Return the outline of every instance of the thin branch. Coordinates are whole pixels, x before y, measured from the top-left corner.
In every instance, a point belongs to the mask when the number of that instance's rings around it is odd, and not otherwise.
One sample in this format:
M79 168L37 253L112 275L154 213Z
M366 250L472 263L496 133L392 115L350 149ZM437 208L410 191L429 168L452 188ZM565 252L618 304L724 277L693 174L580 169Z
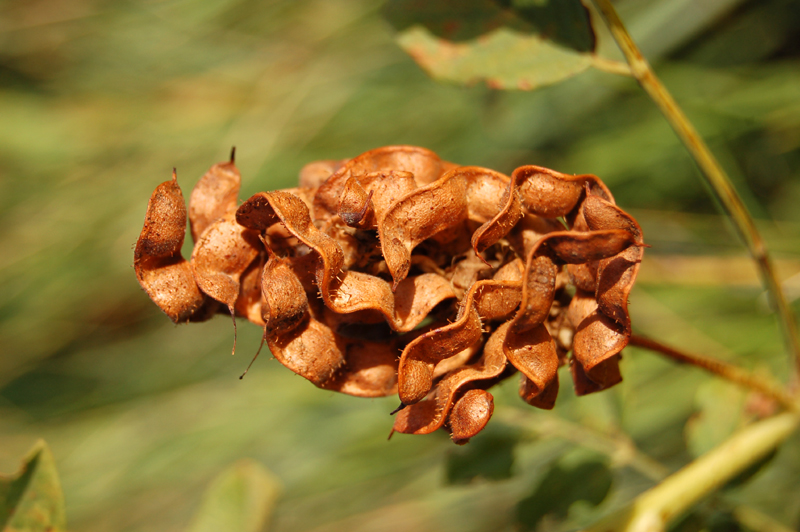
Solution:
M709 494L715 491L776 448L795 431L800 421L797 412L788 412L750 425L717 447L669 477L658 485L640 495L626 508L609 516L583 532L600 532L617 531L621 532L662 531L666 529L666 525Z
M790 410L798 410L800 405L779 385L771 379L767 379L728 363L717 359L683 351L670 347L651 339L636 335L631 335L629 345L647 349L683 363L691 364L721 377L727 380L758 392L773 399Z
M667 90L656 76L620 20L610 0L595 0L617 44L626 58L633 75L658 107L693 157L704 177L736 228L758 267L762 282L770 294L772 302L778 314L787 347L795 362L797 373L800 377L800 340L795 319L782 290L769 254L750 214L728 177L703 140Z

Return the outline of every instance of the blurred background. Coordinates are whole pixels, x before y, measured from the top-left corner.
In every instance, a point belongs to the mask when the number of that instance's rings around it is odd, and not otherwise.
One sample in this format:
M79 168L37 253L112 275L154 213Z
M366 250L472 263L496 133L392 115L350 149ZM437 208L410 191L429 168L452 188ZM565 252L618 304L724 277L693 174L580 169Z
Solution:
M388 437L396 399L364 400L321 391L263 354L243 382L238 379L258 345L262 331L242 321L236 358L230 356L233 328L222 315L207 323L173 326L136 283L131 259L150 193L175 167L185 195L211 164L224 160L234 144L243 178L242 196L292 185L302 164L318 159L342 159L385 144L428 146L447 160L509 172L524 163L599 175L643 228L649 249L630 303L635 331L787 380L791 368L750 259L708 195L687 152L633 80L593 71L537 92L499 92L480 85L465 88L433 82L394 42L392 28L381 16L381 3L364 0L170 0L164 1L0 0L0 472L12 473L37 437L47 440L56 458L66 499L69 530L95 531L185 530L209 481L237 459L252 457L274 473L284 487L270 528L277 531L574 529L621 504L723 439L757 413L755 398L700 372L634 349L625 350L622 384L601 394L575 399L566 373L554 412L535 411L516 398L516 378L495 389L495 419L468 447L456 448L445 434ZM792 0L624 0L619 12L663 79L735 181L773 252L796 311L800 286L800 4ZM752 515L789 530L800 527L800 438L796 434L753 479L714 496L676 526L676 530L740 530ZM581 501L561 479L588 470L606 490ZM613 45L600 33L601 54L617 58Z

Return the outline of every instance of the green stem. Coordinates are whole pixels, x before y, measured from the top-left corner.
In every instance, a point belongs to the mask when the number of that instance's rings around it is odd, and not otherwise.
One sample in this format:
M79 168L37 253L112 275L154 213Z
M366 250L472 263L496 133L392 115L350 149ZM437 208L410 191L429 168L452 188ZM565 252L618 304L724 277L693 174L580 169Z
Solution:
M771 258L750 214L728 177L703 140L667 90L656 76L619 18L610 0L595 0L616 42L630 66L632 74L662 112L678 136L690 152L705 178L725 211L731 218L737 231L747 247L758 267L762 281L770 295L773 304L779 316L788 350L795 360L797 374L800 375L800 340L795 319L779 283Z
M668 523L751 465L764 457L791 435L800 422L800 417L792 411L753 424L739 432L722 444L669 477L656 486L637 497L631 505L588 528L585 532L607 532L611 531L630 532L650 532L663 531Z

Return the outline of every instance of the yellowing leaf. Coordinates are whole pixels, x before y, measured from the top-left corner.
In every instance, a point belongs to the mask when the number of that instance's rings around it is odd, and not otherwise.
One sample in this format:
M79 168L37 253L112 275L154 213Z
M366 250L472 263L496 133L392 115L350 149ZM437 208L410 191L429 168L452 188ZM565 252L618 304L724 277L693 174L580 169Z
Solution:
M485 80L492 88L529 90L564 80L590 67L595 40L588 12L578 0L565 0L537 2L518 0L472 0L461 2L442 0L423 2L412 0L396 0L387 4L385 15L398 31L398 44L435 79L467 84Z
M39 440L23 460L22 466L18 472L10 476L0 475L0 529L4 532L57 532L65 530L65 519L64 500L53 456L43 440Z

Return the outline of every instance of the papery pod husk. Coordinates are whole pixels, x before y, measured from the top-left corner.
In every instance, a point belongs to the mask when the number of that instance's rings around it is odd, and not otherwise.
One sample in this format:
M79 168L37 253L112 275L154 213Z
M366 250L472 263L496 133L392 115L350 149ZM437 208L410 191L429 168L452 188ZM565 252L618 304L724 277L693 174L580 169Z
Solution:
M413 329L425 318L430 310L443 301L455 296L448 282L435 274L425 274L404 280L398 284L393 294L391 285L378 277L355 271L343 271L344 256L337 242L321 232L313 225L307 208L299 199L285 192L259 194L251 198L241 206L237 212L238 219L247 226L264 231L279 220L297 238L316 252L321 259L318 263L316 275L317 287L326 305L334 311L345 314L374 310L381 313L394 330L404 332Z
M397 349L393 342L372 342L364 340L346 342L345 361L338 369L332 378L321 385L322 388L360 397L380 397L397 394Z
M359 182L358 178L354 177L350 177L347 181L341 195L338 208L338 213L340 217L347 225L361 229L370 228L375 225L375 210L372 201L372 192L368 193Z
M597 311L597 303L592 294L578 290L573 298L567 313L576 331L573 340L573 355L571 361L571 369L577 395L583 395L605 389L621 381L621 375L619 369L619 353L627 345L628 337L619 325L610 318Z
M441 160L434 152L423 148L402 145L384 147L371 150L349 160L323 183L319 187L314 201L315 211L318 216L336 213L343 186L350 177L375 173L397 171L409 172L414 175L415 180L419 185L423 186L436 180L446 171L456 165Z
M645 247L636 221L614 204L608 188L594 175L573 176L536 166L519 167L509 176L482 167L460 167L442 160L430 150L409 146L391 146L366 152L353 159L312 163L302 169L300 187L256 194L236 208L240 177L232 161L215 165L198 183L190 200L189 216L196 242L189 274L201 303L179 302L167 311L173 320L202 319L224 304L232 312L264 327L266 341L278 361L319 387L361 397L378 397L397 393L402 402L393 431L422 434L445 428L456 443L464 443L484 429L495 407L488 388L517 372L521 373L520 397L538 408L553 408L559 388L557 370L571 350L570 367L578 395L604 389L620 381L619 359L631 333L627 301ZM180 255L187 212L177 184L161 184L165 207L151 207L136 252L137 276L152 275L168 279L190 266ZM160 290L174 289L163 280ZM574 297L568 283L578 287Z
M277 191L270 193L260 193L253 196L240 206L236 213L236 218L239 223L246 227L263 232L276 223L280 222L301 242L316 252L321 260L316 272L316 282L325 304L331 307L331 288L335 289L338 285L344 261L344 254L335 240L323 233L313 224L308 207L299 197L284 191Z
M323 387L333 379L339 370L345 363L346 341L334 334L330 328L308 315L304 319L295 327L287 332L268 335L267 342L271 352L279 362L294 372L310 381L318 387Z
M252 323L261 327L265 325L262 313L262 294L261 279L264 266L263 260L258 258L251 263L240 277L240 291L237 299L234 305L234 310L236 315L244 317Z
M198 182L193 189L189 201L189 218L192 236L194 242L198 241L206 229L218 219L236 210L238 195L241 185L241 177L239 171L234 162L235 150L232 150L230 161L215 164L210 169Z
M503 338L510 324L504 324L490 336L485 345L481 359L474 364L450 372L437 384L433 397L413 404L409 404L397 413L393 430L400 433L419 434L430 433L444 426L460 390L481 381L487 381L501 374L506 366L506 359L503 349Z
M540 324L535 327L521 332L516 331L511 326L503 340L503 348L508 361L522 373L524 390L520 393L525 401L538 407L548 409L553 408L558 388L557 370L560 365L555 343L544 325ZM553 390L553 385L556 393L540 397L548 389Z
M391 206L404 197L418 188L416 180L411 172L393 170L384 172L374 172L364 175L352 176L347 179L341 192L338 209L339 216L347 224L360 229L378 229L377 221L384 216Z
M151 299L176 323L187 321L203 307L206 299L194 280L190 263L183 258L181 251L185 236L187 213L182 193L178 184L175 172L173 178L159 185L152 194L148 204L142 231L137 241L134 253L134 267L139 283Z
M470 389L454 405L448 420L453 442L459 445L464 445L473 437L483 430L493 414L494 406L493 396L490 392L480 389Z
M482 334L481 320L472 302L473 296L472 290L462 303L455 321L443 327L438 328L419 337L408 345L402 353L398 370L398 393L402 403L408 405L416 403L425 397L432 388L434 367L440 361L456 354L478 341Z
M261 307L263 314L262 319L265 329L265 338L278 334L286 333L293 330L304 321L309 314L309 302L302 284L288 261L282 259L269 250L270 257L261 274Z
M327 180L349 160L325 160L315 161L307 164L300 170L298 179L300 187L317 189L323 183Z
M347 271L342 274L340 283L330 300L330 307L338 313L347 314L363 311L375 311L380 313L392 329L399 332L406 332L412 330L424 320L432 309L445 300L456 297L447 280L435 274L424 274L404 279L393 293L390 284L378 277L356 271Z
M394 281L393 288L407 276L411 265L411 251L421 242L449 228L460 225L466 218L466 180L459 172L459 168L450 171L434 182L414 190L396 201L378 220L378 228L383 256Z
M425 333L407 345L402 353L398 370L398 382L399 396L402 403L408 405L416 403L425 397L433 386L434 368L443 360L453 356L472 345L480 339L483 332L483 322L506 317L519 302L520 281L505 281L483 280L474 283L460 304L458 314L453 322ZM497 302L498 294L504 294L507 299L503 302ZM483 304L483 297L489 298L488 304Z
M512 174L502 200L502 207L495 217L477 231L473 241L473 246L477 252L488 247L508 233L516 224L523 215L523 207L527 212L546 218L556 218L567 215L574 210L585 193L584 189L587 185L610 198L610 193L595 175L584 175L572 176L541 167L529 165L517 168Z
M202 291L212 298L226 305L232 314L240 292L240 279L242 275L258 256L263 248L258 239L259 234L240 225L236 222L234 213L228 213L214 222L204 231L202 236L195 246L192 254L191 263L195 281Z
M632 235L622 230L613 229L593 231L583 233L562 231L550 233L543 237L536 246L531 249L528 255L523 276L521 308L514 319L516 331L523 331L542 324L549 314L555 297L556 279L561 263L583 263L603 258L616 256L634 242Z
M598 196L589 195L583 205L582 210L588 226L594 230L615 229L625 231L632 235L638 245L632 246L612 257L601 260L598 262L596 296L600 311L621 325L626 335L630 335L630 319L627 308L629 294L633 286L644 252L642 230L632 217L613 204Z

